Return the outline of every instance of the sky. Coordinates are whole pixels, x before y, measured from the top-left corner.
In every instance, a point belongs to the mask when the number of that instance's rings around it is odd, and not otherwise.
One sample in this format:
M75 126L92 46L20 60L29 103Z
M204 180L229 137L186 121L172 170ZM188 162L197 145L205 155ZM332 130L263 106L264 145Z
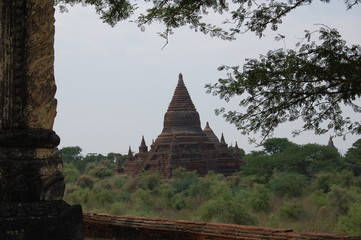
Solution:
M143 135L148 146L161 133L163 126L163 119L177 84L179 72L183 74L184 81L200 117L202 130L208 120L210 126L219 138L223 132L227 144L234 146L235 142L247 152L262 149L248 142L249 138L261 139L259 134L242 135L237 129L220 116L216 116L214 112L216 108L224 107L229 110L239 110L237 103L242 98L236 98L228 103L206 92L205 83L215 83L227 73L216 70L221 65L242 65L246 58L256 58L267 51L285 47L294 49L295 44L304 33L304 29L317 30L317 22L337 29L348 44L361 44L361 5L347 11L343 1L331 1L331 4L317 3L297 9L285 18L278 32L267 31L266 36L260 39L253 33L247 32L234 41L225 41L195 32L187 27L176 29L164 48L165 40L156 34L164 30L163 26L158 24L147 26L143 32L134 23L127 21L118 23L114 28L101 21L93 8L80 6L69 7L69 13L61 13L56 8L55 63L55 76L57 87L56 97L58 101L57 116L55 120L54 129L61 138L60 148L68 146L81 146L83 155L90 153L99 153L105 155L111 152L126 154L130 145L133 151L137 151ZM277 128L272 137L286 138L298 144L317 143L326 145L331 133L319 136L307 132L292 138L292 130L301 128L302 122L285 123ZM360 136L348 135L345 140L341 137L334 138L334 144L343 154ZM278 33L286 35L286 42L273 40ZM207 18L215 22L221 20L221 16L211 15ZM353 113L346 110L343 114L360 119Z

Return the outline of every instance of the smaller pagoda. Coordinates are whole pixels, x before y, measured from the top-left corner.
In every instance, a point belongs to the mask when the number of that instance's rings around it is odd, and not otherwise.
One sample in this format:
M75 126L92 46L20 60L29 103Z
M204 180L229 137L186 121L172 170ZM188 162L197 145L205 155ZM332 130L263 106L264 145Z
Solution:
M219 140L207 122L206 127L202 130L200 124L200 117L193 103L183 80L182 74L180 74L177 85L167 111L164 117L163 129L161 133L152 144L149 151L143 136L139 148L139 152L134 155L130 148L124 166L124 173L133 176L139 174L144 171L151 171L160 172L166 178L170 178L174 169L181 167L191 171L195 171L201 176L206 174L210 171L226 175L230 175L238 171L241 164L241 157L239 153L234 154L230 152L222 134L221 140Z

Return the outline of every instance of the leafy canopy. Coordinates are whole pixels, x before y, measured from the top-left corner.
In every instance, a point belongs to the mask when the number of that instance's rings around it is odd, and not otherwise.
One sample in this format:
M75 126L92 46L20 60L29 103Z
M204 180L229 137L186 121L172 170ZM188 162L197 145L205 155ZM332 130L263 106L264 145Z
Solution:
M203 0L199 1L185 0L147 0L141 1L119 0L55 0L55 4L59 6L61 11L67 11L66 5L70 5L81 4L85 6L89 5L94 6L96 11L104 22L113 26L120 21L128 19L140 9L140 2L147 3L145 11L140 13L136 17L136 21L141 28L154 22L158 22L164 24L165 30L161 35L167 38L169 34L173 33L174 29L184 26L188 26L196 31L229 40L233 40L237 34L249 31L255 32L257 36L262 37L265 30L269 27L276 32L278 25L282 23L282 18L297 8L302 6L311 4L313 0L264 1L240 0L234 0L230 1L224 0ZM206 16L211 12L224 15L223 21L220 26L210 23ZM344 0L348 10L360 2L360 0ZM321 0L321 2L327 3L330 0Z
M218 69L229 71L227 78L221 79L216 84L207 85L208 91L228 101L235 96L242 96L239 106L245 109L245 112L227 111L223 108L218 110L217 113L223 113L226 120L234 124L245 134L260 131L265 139L278 125L287 121L294 121L301 118L304 123L302 131L312 130L317 134L324 134L332 128L337 136L341 136L347 133L361 134L361 126L359 121L353 121L348 117L342 115L342 104L350 107L357 113L361 112L361 106L355 101L361 97L361 49L359 45L349 47L336 30L325 27L321 27L319 31L319 44L310 40L312 34L306 30L306 43L301 43L298 51L281 49L270 51L265 55L261 55L259 59L247 59L243 69L239 71L239 66L233 67L223 66ZM292 132L297 135L301 130Z

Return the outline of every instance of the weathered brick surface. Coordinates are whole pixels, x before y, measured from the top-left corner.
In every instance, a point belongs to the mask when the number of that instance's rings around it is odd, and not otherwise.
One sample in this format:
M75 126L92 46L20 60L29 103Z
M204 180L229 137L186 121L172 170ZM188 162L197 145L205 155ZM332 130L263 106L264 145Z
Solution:
M124 173L134 176L147 170L148 171L160 172L164 177L169 178L173 176L173 170L179 167L185 168L189 171L196 171L200 176L205 175L210 171L223 174L228 176L238 171L241 164L240 155L234 154L229 151L222 135L222 141L219 141L207 123L205 130L201 130L200 118L181 76L180 74L177 86L164 118L163 129L161 133L152 144L149 152L143 137L138 153L133 156L131 150L124 165Z
M192 239L201 240L228 240L232 239L239 240L252 240L256 239L279 240L286 239L299 240L339 240L343 239L354 240L361 240L361 237L340 236L328 234L316 233L296 233L289 229L277 229L271 228L250 226L227 224L216 223L194 222L178 220L172 220L149 218L118 216L93 213L84 213L84 229L86 240L95 239L130 240L140 239L143 240L167 240L165 239L180 240Z

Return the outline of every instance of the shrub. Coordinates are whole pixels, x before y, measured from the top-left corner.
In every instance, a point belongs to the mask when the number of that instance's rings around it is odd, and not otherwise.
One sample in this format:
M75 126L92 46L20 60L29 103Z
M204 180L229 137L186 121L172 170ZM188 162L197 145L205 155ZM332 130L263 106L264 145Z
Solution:
M115 175L115 177L114 175L112 179L113 181L113 185L115 189L119 189L123 187L129 180L129 178L124 176L119 175Z
M280 209L280 216L283 218L297 220L302 216L303 216L305 211L304 212L303 204L299 202L286 202Z
M281 172L279 173L274 173L271 178L269 182L270 189L275 193L280 196L284 196L297 197L302 195L304 187L306 183L306 178L304 175L290 172Z
M138 178L138 187L139 187L145 190L151 190L151 191L158 187L161 183L162 178L160 174L155 172L145 171L147 172L142 173Z
M210 191L212 183L212 181L207 178L203 178L200 178L198 182L194 184L190 187L189 192L190 196L194 197L198 199L208 199L212 197Z
M102 190L104 189L111 190L113 189L113 182L111 178L105 178L107 179L102 179L98 181L95 182L94 187L95 188Z
M269 202L272 196L272 195L269 189L264 186L266 185L260 184L254 184L252 190L251 194L250 192L249 200L251 207L256 211L269 211L270 209L270 204Z
M323 173L315 174L316 178L314 181L316 188L321 190L325 193L329 192L331 188L331 186L337 183L336 174L329 172L321 172Z
M361 201L354 203L351 205L347 215L343 216L342 215L339 219L338 228L340 229L341 233L353 236L361 236Z
M316 205L319 208L323 207L328 205L329 201L327 198L327 194L325 193L321 190L317 190L317 191L312 192L310 196L312 203Z
M91 188L89 189L93 188L94 184L94 178L90 176L86 175L81 175L83 176L80 176L76 183L76 185L77 185L82 188Z
M199 178L195 171L190 172L182 171L179 170L179 172L176 172L175 177L172 183L172 188L176 191L174 192L179 193L188 189L199 181Z
M239 199L233 199L226 201L222 198L216 198L208 201L200 207L198 211L198 215L199 215L202 221L207 221L228 223L235 224L250 225L254 225L257 223L257 219L247 211L246 206L243 201L236 201Z
M120 202L116 202L112 204L111 204L109 213L115 215L121 215L125 214L126 210L126 205L123 205L125 204Z
M116 196L116 201L120 201L125 202L129 201L131 198L131 194L127 192L122 192Z
M99 166L97 167L96 167L88 171L88 174L94 177L99 178L104 178L109 177L113 175L113 171L104 166Z
M76 161L73 163L76 168L77 168L80 173L84 173L87 166L88 162L84 160L80 160Z
M185 199L182 199L179 198L175 199L175 200L173 204L174 208L179 211L180 210L184 209L189 207Z
M64 164L64 167L63 174L65 178L65 183L75 183L79 177L80 176L80 172L75 168L73 164Z
M330 201L331 206L336 210L336 214L341 215L346 215L348 211L350 206L354 201L355 203L355 197L354 193L351 192L338 186L333 186L330 191L327 195L327 197Z
M84 204L88 202L89 198L89 189L87 188L81 188L77 190L68 194L67 195L65 199L65 200L71 204Z
M92 200L96 202L98 206L102 206L100 207L106 206L110 204L114 203L116 198L115 193L109 190L106 189L95 193L92 197L93 197Z

